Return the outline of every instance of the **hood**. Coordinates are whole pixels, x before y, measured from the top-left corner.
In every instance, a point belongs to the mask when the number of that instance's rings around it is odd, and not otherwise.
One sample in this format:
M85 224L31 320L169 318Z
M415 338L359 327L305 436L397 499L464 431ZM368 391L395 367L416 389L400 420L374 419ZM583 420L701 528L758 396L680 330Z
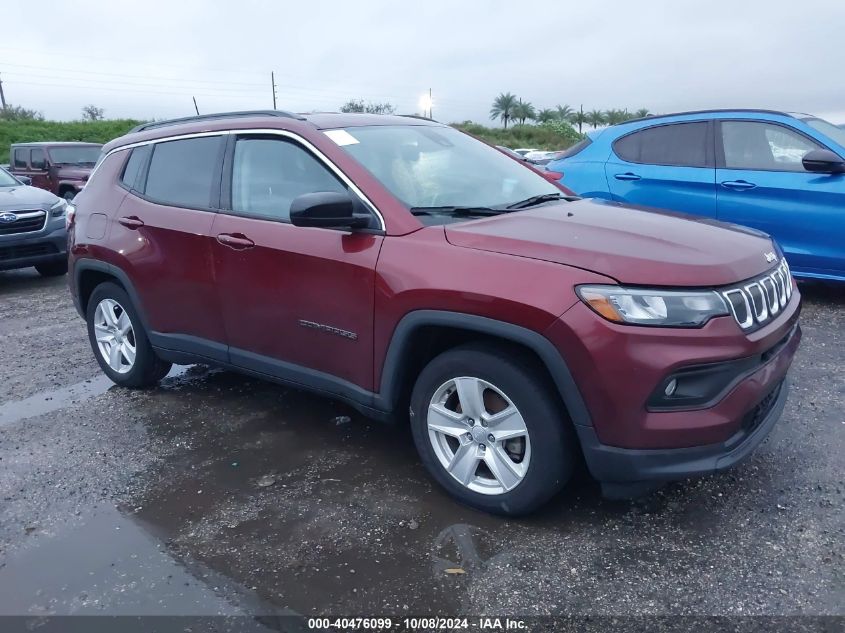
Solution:
M75 180L87 180L93 170L93 167L90 168L86 167L81 167L77 165L60 165L56 167L56 173L59 178Z
M662 286L720 286L747 279L774 267L765 254L778 251L768 236L755 230L697 217L627 206L612 202L586 199L567 203L554 204L470 222L446 225L445 230L448 241L457 246L544 260L576 267L611 277L623 284Z
M10 187L0 187L0 210L22 210L26 208L39 208L48 207L55 203L59 198L48 191L30 186L21 185Z

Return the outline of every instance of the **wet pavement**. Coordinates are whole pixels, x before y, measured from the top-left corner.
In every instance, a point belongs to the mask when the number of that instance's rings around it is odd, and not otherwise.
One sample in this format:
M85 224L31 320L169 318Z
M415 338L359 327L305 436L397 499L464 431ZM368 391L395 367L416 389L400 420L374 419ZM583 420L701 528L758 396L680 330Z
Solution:
M845 290L805 286L804 340L793 371L793 386L783 419L754 456L731 472L701 480L676 483L636 503L601 500L597 486L583 475L538 515L516 521L493 517L457 505L425 476L406 429L382 426L335 402L204 366L174 369L157 389L135 392L114 387L100 374L62 279L42 279L32 271L0 273L0 590L0 615L9 614L410 614L845 614Z

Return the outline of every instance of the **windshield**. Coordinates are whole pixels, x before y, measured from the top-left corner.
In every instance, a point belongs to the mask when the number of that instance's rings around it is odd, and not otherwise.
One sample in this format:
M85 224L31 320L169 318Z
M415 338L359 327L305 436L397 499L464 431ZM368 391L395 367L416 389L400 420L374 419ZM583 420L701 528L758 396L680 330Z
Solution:
M802 120L814 129L830 138L840 146L845 147L845 130L819 118L806 118Z
M49 149L51 161L55 164L75 164L94 165L98 159L101 149L99 146L70 146L66 147L53 147Z
M497 150L451 127L409 126L368 126L326 131L327 135L340 145L378 179L392 193L410 208L453 207L479 207L502 208L534 196L562 194L561 190L541 176Z
M16 179L7 172L4 169L0 168L0 187L4 187L19 186L20 184Z

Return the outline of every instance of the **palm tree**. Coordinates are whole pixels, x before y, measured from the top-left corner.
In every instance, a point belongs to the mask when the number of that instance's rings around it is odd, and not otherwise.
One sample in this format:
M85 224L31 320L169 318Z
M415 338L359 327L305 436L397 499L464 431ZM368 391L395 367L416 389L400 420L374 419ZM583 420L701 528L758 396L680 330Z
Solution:
M570 121L572 116L575 113L569 105L560 105L560 104L556 106L557 118L562 121Z
M605 121L608 125L613 125L621 123L629 119L630 117L629 113L625 110L612 109L608 110L604 113Z
M536 111L533 105L529 102L523 102L520 98L514 107L511 113L512 118L519 120L520 124L524 125L526 120L534 120L538 117Z
M517 104L517 97L509 92L507 93L501 93L493 102L490 112L490 116L491 120L500 119L503 121L505 130L507 129L508 121L513 118L513 111Z
M605 123L605 114L600 110L592 110L587 113L587 122L595 129L599 126Z
M580 110L572 112L569 118L570 122L578 126L579 134L582 134L582 129L584 124L588 122L587 114L583 112L583 109L578 109Z
M557 110L547 109L541 109L537 114L537 120L541 123L558 120L559 118Z
M645 118L649 116L651 116L651 112L646 108L642 108L637 110L633 115L637 118Z

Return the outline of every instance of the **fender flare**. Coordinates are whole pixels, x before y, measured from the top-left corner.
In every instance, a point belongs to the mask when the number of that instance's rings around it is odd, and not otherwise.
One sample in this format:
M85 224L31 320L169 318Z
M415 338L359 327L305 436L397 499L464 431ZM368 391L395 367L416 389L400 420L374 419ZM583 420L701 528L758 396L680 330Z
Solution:
M80 294L80 283L83 272L94 271L107 274L117 279L129 295L131 300L145 330L150 333L149 323L141 301L134 285L124 271L115 265L106 262L85 258L87 259L77 259L74 264L73 272L74 296L77 310L84 319L85 311L82 305L82 298Z
M376 396L376 407L388 411L394 409L398 402L402 376L401 367L408 352L413 335L422 327L431 326L448 327L478 332L523 345L536 353L549 372L557 387L560 396L574 424L581 426L593 426L588 409L565 360L557 348L544 336L532 330L510 323L471 314L436 310L418 310L406 314L398 323L391 338L383 365L379 392Z

